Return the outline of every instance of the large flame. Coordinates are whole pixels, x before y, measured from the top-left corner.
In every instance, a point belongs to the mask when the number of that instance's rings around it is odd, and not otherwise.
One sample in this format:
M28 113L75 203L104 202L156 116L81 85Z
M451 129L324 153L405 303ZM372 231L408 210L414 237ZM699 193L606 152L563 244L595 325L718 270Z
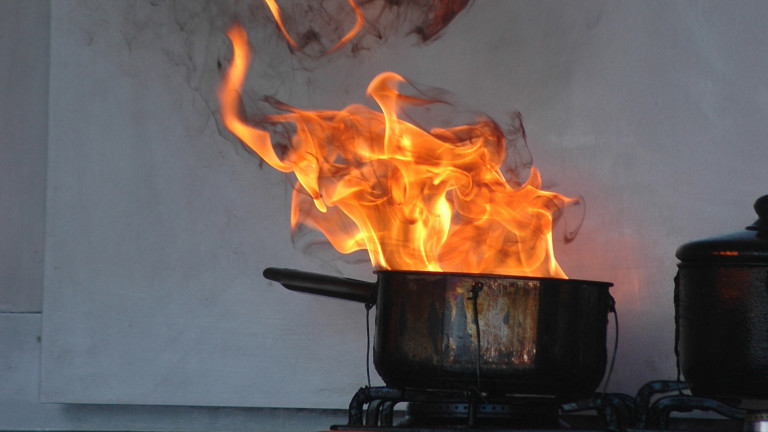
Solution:
M505 158L505 138L498 125L487 119L472 124L426 131L397 117L403 107L426 102L398 93L398 86L406 81L395 73L385 72L373 79L366 92L380 107L381 113L360 105L351 105L340 111L306 111L284 106L286 113L265 117L264 124L292 124L295 128L287 154L281 158L276 153L269 133L248 123L239 111L240 93L250 59L247 37L243 27L234 26L227 32L234 48L233 59L219 90L222 118L226 127L274 168L284 172L293 172L298 180L292 198L291 225L295 229L302 224L321 231L340 253L367 250L374 268L409 271L443 271L566 278L554 257L552 238L553 214L576 200L542 190L539 172L533 167L527 182L508 181L500 170Z

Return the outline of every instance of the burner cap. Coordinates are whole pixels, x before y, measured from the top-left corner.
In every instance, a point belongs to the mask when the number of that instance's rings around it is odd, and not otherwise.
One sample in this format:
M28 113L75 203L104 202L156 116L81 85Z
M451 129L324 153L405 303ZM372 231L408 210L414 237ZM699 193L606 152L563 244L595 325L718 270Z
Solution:
M479 403L475 405L463 402L411 402L407 406L405 423L411 426L462 425L470 425L473 421L475 425L537 428L558 426L559 404L551 400L528 400L520 402Z
M750 412L745 415L744 422L744 432L768 432L768 412Z

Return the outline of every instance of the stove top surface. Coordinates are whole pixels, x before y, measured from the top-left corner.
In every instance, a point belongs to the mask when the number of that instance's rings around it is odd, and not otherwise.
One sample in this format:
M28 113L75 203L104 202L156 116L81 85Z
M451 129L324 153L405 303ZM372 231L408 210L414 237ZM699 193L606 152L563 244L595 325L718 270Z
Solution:
M389 427L374 427L360 426L356 427L344 425L334 426L326 432L340 431L345 432L528 432L556 432L571 431L575 432L610 431L632 432L639 431L649 432L654 431L700 431L741 432L745 430L742 421L723 419L680 418L672 421L665 429L635 428L631 427L623 429L612 429L596 423L594 418L590 419L580 419L564 418L564 424L559 427L553 428L475 427L462 426L450 427L399 427L395 426ZM757 431L762 429L750 429Z

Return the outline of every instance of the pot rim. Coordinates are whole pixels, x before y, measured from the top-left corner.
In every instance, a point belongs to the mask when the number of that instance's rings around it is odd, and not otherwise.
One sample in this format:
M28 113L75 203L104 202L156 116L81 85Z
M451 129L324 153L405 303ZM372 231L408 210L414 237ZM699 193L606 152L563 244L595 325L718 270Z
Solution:
M454 277L471 279L472 278L499 279L525 280L534 281L540 281L544 282L549 281L556 283L581 284L615 286L612 282L577 279L531 276L511 275L506 275L487 273L470 273L460 272L428 271L392 270L375 270L373 274L393 274L412 275L417 276L417 275L441 277Z

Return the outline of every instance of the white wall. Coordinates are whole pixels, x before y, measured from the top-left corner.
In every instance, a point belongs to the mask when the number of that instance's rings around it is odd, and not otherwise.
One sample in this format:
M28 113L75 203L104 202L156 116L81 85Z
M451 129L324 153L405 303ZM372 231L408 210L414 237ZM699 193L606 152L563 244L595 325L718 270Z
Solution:
M208 2L114 2L53 2L52 13L49 169L41 398L48 402L343 408L365 380L365 311L362 305L297 295L266 283L260 273L269 264L321 270L319 265L301 256L290 244L286 209L291 193L283 175L261 167L258 160L220 135L216 118L214 92L218 82L218 61L226 62L229 54L222 19Z

